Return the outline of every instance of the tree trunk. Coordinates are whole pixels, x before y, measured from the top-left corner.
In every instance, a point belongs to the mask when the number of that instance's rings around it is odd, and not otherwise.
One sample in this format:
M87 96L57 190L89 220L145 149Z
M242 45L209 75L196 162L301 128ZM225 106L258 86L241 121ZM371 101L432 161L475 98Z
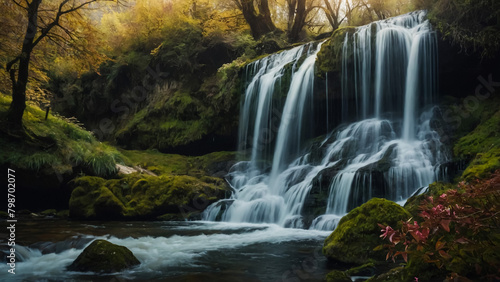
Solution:
M293 25L295 15L296 5L297 0L287 0L288 6L288 15L287 26L287 30L291 30Z
M23 54L28 58L22 58L19 63L19 66L17 82L13 85L12 92L12 102L10 105L7 115L7 120L11 127L11 128L15 130L22 129L22 119L26 105L26 90L28 77L29 67L29 60L30 54Z
M325 14L331 26L333 31L337 30L338 29L340 25L339 20L340 0L337 1L339 1L338 3L334 3L335 11L328 0L324 0L324 1L326 8ZM349 8L349 4L346 0L346 4L348 10Z
M12 102L9 108L7 116L7 120L13 130L22 129L22 119L26 105L26 90L28 81L30 58L33 47L33 42L37 32L37 28L38 8L42 1L43 0L35 0L28 4L28 25L24 39L18 67L17 80L15 77L15 70L13 69L7 70L11 73L12 89Z
M241 8L245 19L249 25L254 38L257 39L266 34L275 30L276 28L272 20L267 0L261 0L259 4L259 14L255 9L253 2L253 0L241 0Z
M289 40L292 42L296 42L299 38L299 34L302 30L305 24L306 16L306 5L305 0L298 0L297 3L295 17L293 26L289 33Z

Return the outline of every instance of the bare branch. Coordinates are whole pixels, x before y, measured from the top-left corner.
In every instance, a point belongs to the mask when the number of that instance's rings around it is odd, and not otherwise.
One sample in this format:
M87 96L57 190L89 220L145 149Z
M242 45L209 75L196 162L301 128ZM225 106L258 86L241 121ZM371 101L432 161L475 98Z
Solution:
M58 23L57 26L63 30L71 39L74 39L76 37L74 33L73 33L68 29L64 27Z
M33 42L32 47L33 48L45 37L46 37L49 32L56 26L63 28L59 25L59 21L61 17L62 16L69 13L76 11L84 7L85 6L95 2L97 2L97 0L92 0L86 1L77 6L73 6L73 7L66 10L63 10L64 6L71 0L64 0L59 4L58 11L56 15L54 20L44 28L42 28L42 32L37 39ZM114 2L114 0L102 0L105 1L110 2Z
M9 71L10 71L12 67L16 62L20 60L20 58L22 57L18 56L6 64L6 70Z
M87 1L77 6L61 12L60 15L62 15L73 12L85 6L97 1L98 0L91 0ZM111 1L113 0L109 0L107 1Z
M14 0L12 0L13 3L19 7L25 10L29 9L28 8L21 5L19 1L19 3Z

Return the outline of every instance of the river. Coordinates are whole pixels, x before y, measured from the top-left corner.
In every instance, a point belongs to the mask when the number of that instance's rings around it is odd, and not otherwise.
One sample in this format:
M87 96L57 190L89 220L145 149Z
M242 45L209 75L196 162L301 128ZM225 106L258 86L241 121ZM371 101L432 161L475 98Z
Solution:
M322 281L329 270L338 267L330 264L321 253L322 242L331 232L285 228L272 224L240 224L216 222L86 222L55 219L47 219L33 220L19 220L16 228L16 251L17 259L15 276L8 273L6 264L0 265L0 281L121 281L136 280L159 281ZM138 267L119 273L104 275L89 273L68 272L64 269L95 239L105 239L113 243L129 248L141 263Z

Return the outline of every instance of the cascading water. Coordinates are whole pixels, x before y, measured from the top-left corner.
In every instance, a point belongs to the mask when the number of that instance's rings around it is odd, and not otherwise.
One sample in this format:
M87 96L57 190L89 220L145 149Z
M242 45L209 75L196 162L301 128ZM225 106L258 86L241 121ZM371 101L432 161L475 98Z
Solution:
M343 214L373 197L383 197L396 201L406 199L419 188L437 180L437 167L447 159L440 151L439 137L430 127L429 122L432 116L432 100L436 87L436 63L437 45L435 35L425 17L425 11L420 11L359 27L352 33L347 33L343 43L342 55L341 100L336 103L344 122L355 121L350 124L339 127L321 142L316 142L309 153L304 151L304 140L312 138L306 130L308 122L313 121L314 69L316 56L322 46L309 44L269 56L248 66L247 71L251 74L242 106L240 130L240 143L243 149L251 144L252 153L249 161L237 163L227 177L234 190L231 199L223 200L210 206L203 215L206 220L219 220L232 222L275 223L288 227L332 230ZM287 69L291 79L283 107L275 98L278 88L283 89ZM271 142L269 135L277 135L275 142Z

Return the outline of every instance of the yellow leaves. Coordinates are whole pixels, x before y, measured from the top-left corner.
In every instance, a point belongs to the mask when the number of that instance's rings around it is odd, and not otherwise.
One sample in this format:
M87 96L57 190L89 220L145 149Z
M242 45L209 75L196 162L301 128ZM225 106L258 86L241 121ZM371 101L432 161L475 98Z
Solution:
M110 52L119 53L124 53L136 50L140 50L149 52L158 46L165 38L165 30L170 29L183 20L183 14L174 10L174 4L170 1L138 0L130 7L121 11L111 11L103 15L101 21L99 28L105 35L107 48Z

